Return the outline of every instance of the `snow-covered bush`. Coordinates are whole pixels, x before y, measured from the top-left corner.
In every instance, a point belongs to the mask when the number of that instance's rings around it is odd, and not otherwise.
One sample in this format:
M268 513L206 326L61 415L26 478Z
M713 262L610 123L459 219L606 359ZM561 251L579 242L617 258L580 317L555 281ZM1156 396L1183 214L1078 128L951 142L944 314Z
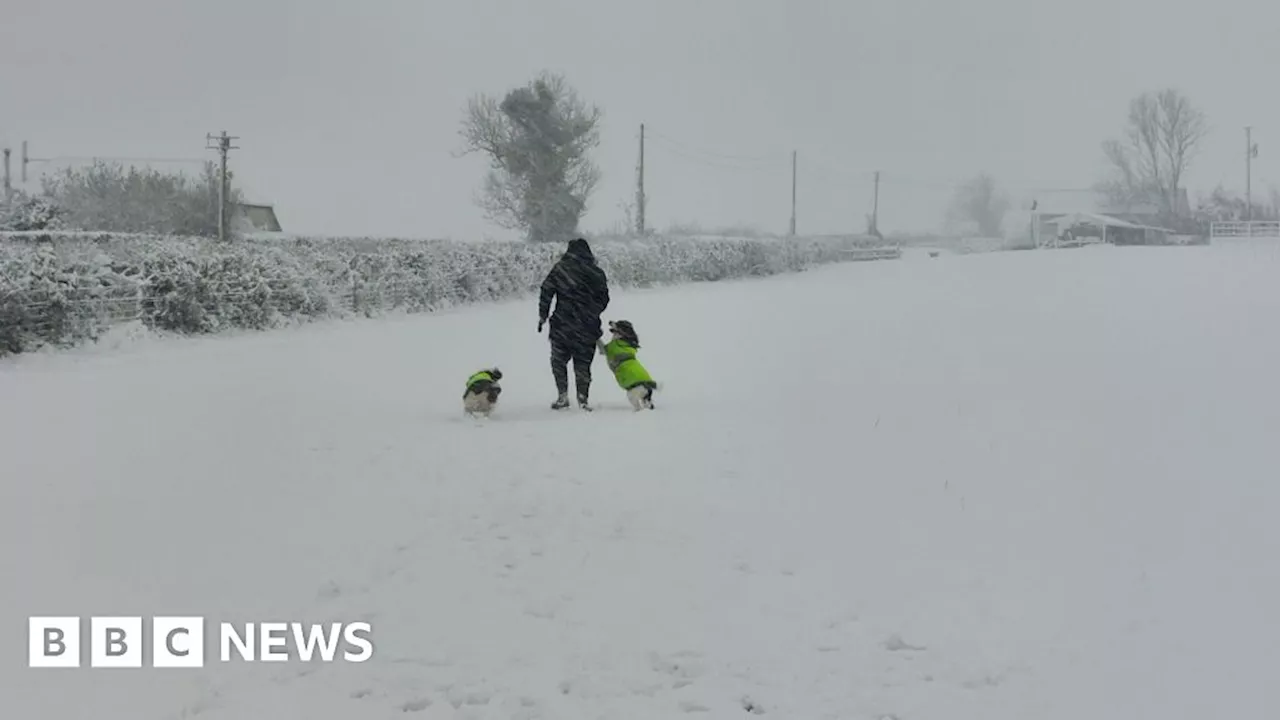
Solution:
M163 172L152 168L126 167L117 163L96 161L87 166L69 167L42 177L42 191L45 201L58 208L64 227L93 231L149 233L213 236L217 233L217 202L219 179L213 163L205 163L195 176L180 172ZM242 201L241 192L233 184L228 202L234 204Z
M27 351L45 345L68 346L87 340L96 340L103 331L115 324L135 317L140 295L136 276L129 273L127 267L114 263L109 256L84 250L65 254L48 242L24 245L0 242L0 355Z
M19 193L8 208L0 207L0 230L21 231L55 230L62 228L62 216L66 213L49 199L44 197L32 197Z
M195 237L39 232L0 234L0 354L28 351L42 345L63 346L97 339L103 330L119 322L140 321L149 328L188 334L216 333L229 328L264 329L301 321L352 314L373 315L391 311L422 312L462 304L517 298L533 294L565 248L543 243L478 243L362 238L292 238L226 243ZM626 241L597 238L592 246L613 287L626 288L765 276L843 260L864 241L849 237L766 239L651 237Z

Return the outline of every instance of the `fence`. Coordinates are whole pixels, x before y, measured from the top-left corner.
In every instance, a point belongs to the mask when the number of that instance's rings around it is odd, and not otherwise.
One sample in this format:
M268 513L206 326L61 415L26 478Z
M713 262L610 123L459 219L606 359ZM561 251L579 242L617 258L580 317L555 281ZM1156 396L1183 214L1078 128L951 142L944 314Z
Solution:
M897 244L887 244L881 247L855 248L847 251L848 259L852 261L867 261L893 259L897 259L901 258L901 246Z
M1280 221L1228 221L1226 222L1214 222L1211 226L1211 238L1271 238L1280 239Z

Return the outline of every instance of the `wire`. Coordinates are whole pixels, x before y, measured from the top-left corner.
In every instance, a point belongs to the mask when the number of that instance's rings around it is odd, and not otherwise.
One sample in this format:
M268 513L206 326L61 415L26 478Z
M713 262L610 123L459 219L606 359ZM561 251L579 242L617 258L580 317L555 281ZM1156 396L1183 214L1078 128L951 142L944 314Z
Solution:
M700 154L724 160L735 161L774 163L783 159L774 155L744 155L723 153L704 149L668 136L662 133L652 131L646 126L646 140L650 137L669 144L692 154ZM785 159L789 161L789 157Z
M790 168L790 156L733 154L699 147L686 141L680 140L646 126L645 137L657 140L655 147L671 155L691 162L718 169L763 172L774 172ZM974 178L950 178L932 177L882 170L834 166L825 161L821 153L799 155L796 171L800 174L814 174L853 183L870 183L879 171L881 184L916 187L936 190L953 191L971 184ZM1097 191L1091 187L1041 187L1004 185L1004 190L1028 194L1046 194L1063 193L1092 194Z
M58 156L46 158L28 158L30 163L75 162L96 162L100 161L111 162L165 163L192 163L190 164L212 162L211 158L189 158L155 157L100 156Z
M758 164L754 165L746 164L736 164L729 162L709 159L704 157L699 157L691 153L670 147L658 147L662 152L695 164L718 169L738 172L771 173L783 172L784 166L780 165L772 167Z

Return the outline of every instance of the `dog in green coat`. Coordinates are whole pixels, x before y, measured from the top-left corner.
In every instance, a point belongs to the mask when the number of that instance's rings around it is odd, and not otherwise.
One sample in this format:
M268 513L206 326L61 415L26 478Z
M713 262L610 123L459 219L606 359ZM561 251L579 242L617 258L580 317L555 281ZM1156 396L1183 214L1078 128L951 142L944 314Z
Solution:
M610 342L597 341L599 352L604 356L619 386L626 391L628 399L634 410L654 409L653 396L659 386L635 356L640 348L638 336L632 324L628 321L610 321L608 325L611 337Z
M474 416L487 416L496 408L502 389L499 382L503 376L500 370L495 367L476 372L468 378L463 396L464 411L468 414Z

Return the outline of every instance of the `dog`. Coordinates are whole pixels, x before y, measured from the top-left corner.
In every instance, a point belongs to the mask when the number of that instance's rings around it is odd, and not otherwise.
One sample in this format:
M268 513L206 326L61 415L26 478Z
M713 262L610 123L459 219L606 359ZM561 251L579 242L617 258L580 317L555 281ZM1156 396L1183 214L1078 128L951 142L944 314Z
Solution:
M473 416L487 416L496 408L502 389L499 383L503 376L500 370L495 367L476 372L468 378L463 396L463 406L466 413Z
M636 359L636 354L640 347L638 336L633 326L628 320L610 321L608 325L611 338L608 344L598 339L597 346L600 354L604 356L620 387L626 391L627 397L634 410L654 409L654 395L659 387L642 364Z

